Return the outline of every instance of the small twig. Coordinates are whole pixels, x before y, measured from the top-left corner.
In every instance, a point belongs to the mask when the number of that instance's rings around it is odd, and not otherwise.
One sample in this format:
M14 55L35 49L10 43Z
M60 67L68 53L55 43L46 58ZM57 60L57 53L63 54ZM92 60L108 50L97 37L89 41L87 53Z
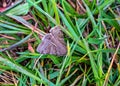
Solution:
M84 74L82 74L78 76L75 80L70 86L76 86L76 83L82 78Z
M73 4L72 0L68 0L68 1L73 8L75 8L76 7L74 3Z
M0 34L0 36L1 36L8 39L14 40L17 39L11 36L9 36L2 34Z
M105 33L104 37L107 37L108 35L107 28L103 21L102 20L102 24L104 28L106 33ZM109 48L110 48L108 41L108 39L105 39L106 46Z
M80 0L77 0L77 2L80 7L83 11L84 12L86 12L86 10L79 1Z

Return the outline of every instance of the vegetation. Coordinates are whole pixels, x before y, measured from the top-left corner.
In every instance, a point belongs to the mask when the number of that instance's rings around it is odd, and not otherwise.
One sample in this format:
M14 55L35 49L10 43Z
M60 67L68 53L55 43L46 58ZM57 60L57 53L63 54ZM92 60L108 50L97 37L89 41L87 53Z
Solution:
M120 14L120 0L28 0L24 1L22 0L18 0L20 2L8 7L8 9L0 13L0 82L1 86L119 86L120 84L120 26L120 22L119 18ZM44 35L48 33L50 28L55 27L53 26L59 25L64 33L64 39L66 43L67 49L67 55L65 56L46 55L38 53L36 50L37 46L41 43L41 39Z

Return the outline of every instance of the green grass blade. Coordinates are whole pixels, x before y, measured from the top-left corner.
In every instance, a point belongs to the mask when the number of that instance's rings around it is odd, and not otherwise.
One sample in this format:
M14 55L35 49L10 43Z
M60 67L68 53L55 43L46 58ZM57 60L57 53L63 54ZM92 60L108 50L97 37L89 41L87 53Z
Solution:
M0 56L0 61L7 65L8 66L12 69L24 74L28 76L33 78L39 82L40 82L46 85L46 83L38 77L36 76L32 73L25 69L21 66L14 62L14 63L7 59L5 59L1 57Z

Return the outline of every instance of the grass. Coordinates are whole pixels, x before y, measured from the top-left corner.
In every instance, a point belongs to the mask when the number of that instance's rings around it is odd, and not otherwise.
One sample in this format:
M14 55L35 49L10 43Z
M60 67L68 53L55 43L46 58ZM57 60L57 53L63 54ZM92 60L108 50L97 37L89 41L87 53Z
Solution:
M119 8L120 0L91 0L93 1L87 0L80 0L82 1L76 0L75 1L69 0L26 0L23 4L22 0L21 0L17 3L12 5L12 7L8 7L5 12L0 13L0 85L3 86L119 86L120 84L120 59L119 61L120 55L120 24L119 17L120 15ZM41 39L44 35L48 33L50 28L55 27L53 26L59 25L64 33L64 39L66 43L67 48L67 52L66 56L60 56L39 54L36 50L39 43L41 43Z

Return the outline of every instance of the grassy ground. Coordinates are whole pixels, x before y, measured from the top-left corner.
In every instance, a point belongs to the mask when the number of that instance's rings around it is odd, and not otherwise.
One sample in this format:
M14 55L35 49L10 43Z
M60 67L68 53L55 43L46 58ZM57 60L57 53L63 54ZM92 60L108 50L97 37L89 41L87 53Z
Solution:
M20 3L13 3L12 8L11 6L5 11L0 13L0 86L120 86L120 27L120 0L27 0L21 3L22 0L18 0ZM67 56L60 56L39 54L36 50L37 46L41 42L41 38L47 33L48 33L50 28L55 27L53 26L59 25L64 33L64 39L66 43L67 49Z

